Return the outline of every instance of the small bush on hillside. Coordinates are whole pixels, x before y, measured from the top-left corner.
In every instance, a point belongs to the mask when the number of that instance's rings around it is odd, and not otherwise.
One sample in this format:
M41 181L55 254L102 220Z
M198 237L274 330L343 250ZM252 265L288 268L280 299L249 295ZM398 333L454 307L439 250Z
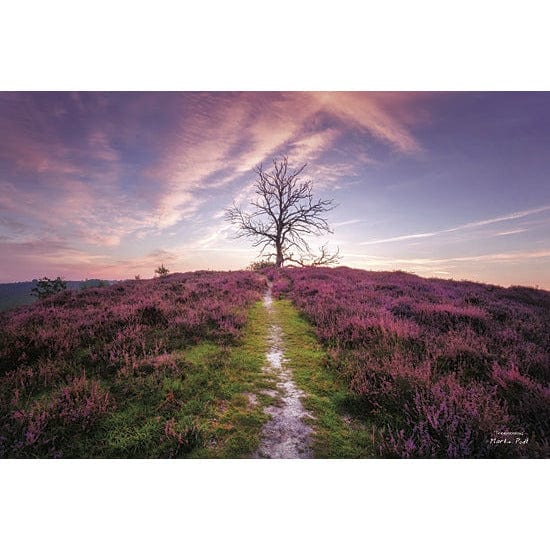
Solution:
M166 276L169 272L169 268L168 270L162 263L161 266L157 267L156 271L155 269L155 274L162 277L162 276Z
M58 277L54 280L44 277L37 281L35 287L31 290L31 294L39 298L40 299L44 299L60 292L66 290L67 286L65 281Z
M247 269L251 271L260 271L266 268L270 268L275 266L275 263L271 261L265 260L258 260L254 262L253 262L249 265Z

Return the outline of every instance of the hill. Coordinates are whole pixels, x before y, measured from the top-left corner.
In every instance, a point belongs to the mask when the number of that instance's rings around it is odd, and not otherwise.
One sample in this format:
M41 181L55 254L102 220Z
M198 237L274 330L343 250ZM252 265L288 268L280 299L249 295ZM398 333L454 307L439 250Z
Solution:
M263 312L261 299L271 278L280 331L281 348L310 409L315 456L382 457L549 457L550 293L525 287L504 288L492 285L422 278L402 272L380 273L340 267L228 272L193 272L76 291L69 290L34 304L0 314L0 457L226 457L251 456L258 445L276 384L262 369L273 328Z
M0 314L0 456L19 457L164 457L184 455L205 444L203 424L220 401L243 388L228 388L229 381L223 378L229 357L223 350L243 332L249 306L261 296L260 291L265 285L264 278L248 272L227 273L197 272L140 281L130 281L103 288L93 288L77 292L68 290L34 304Z
M275 280L274 291L290 300L314 327L328 354L328 366L342 376L352 396L347 408L347 414L372 421L379 431L380 455L387 457L439 457L550 456L550 292L524 287L505 288L463 281L428 279L401 272L371 272L340 267L293 269L270 273Z
M0 283L0 311L5 311L21 305L28 305L33 303L38 299L31 292L37 281L28 281L26 282L4 283ZM91 279L83 281L66 281L68 290L78 290L89 287L98 286L103 282L99 279ZM103 283L111 284L114 281L104 281Z

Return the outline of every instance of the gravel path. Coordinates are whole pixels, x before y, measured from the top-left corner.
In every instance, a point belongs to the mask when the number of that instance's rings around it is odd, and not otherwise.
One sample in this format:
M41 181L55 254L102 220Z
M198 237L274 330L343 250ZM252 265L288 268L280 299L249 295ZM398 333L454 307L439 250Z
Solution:
M296 387L289 368L284 364L288 361L284 356L282 345L282 331L280 326L273 321L273 309L271 289L271 282L264 297L263 303L270 315L269 340L270 347L267 353L268 363L264 370L278 379L276 396L280 397L277 404L267 407L264 411L272 417L264 426L260 446L253 458L311 458L310 442L312 430L310 426L304 422L304 419L312 416L305 410L300 399L305 394Z

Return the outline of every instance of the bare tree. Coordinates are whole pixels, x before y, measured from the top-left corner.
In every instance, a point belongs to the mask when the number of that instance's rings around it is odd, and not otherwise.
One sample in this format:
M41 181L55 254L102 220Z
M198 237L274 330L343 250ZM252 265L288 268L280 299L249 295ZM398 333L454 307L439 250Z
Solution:
M287 158L283 156L282 160L273 159L273 168L269 173L260 165L253 170L257 176L254 186L256 198L251 201L252 211L248 212L236 204L226 210L226 217L237 229L236 238L246 237L251 238L253 247L261 247L259 255L275 261L275 267L281 267L285 262L292 262L301 265L325 265L337 263L339 259L339 250L335 253L330 253L324 244L317 255L311 249L306 239L332 232L324 215L337 206L332 200L313 199L311 179L302 180L301 175L307 164L295 170L289 167Z

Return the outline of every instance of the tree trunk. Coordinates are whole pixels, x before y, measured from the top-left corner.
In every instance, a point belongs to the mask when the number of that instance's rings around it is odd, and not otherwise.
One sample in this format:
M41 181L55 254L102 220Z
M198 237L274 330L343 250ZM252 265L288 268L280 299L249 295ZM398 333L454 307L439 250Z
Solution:
M282 244L277 242L276 245L276 260L275 267L278 268L282 267L283 261Z

